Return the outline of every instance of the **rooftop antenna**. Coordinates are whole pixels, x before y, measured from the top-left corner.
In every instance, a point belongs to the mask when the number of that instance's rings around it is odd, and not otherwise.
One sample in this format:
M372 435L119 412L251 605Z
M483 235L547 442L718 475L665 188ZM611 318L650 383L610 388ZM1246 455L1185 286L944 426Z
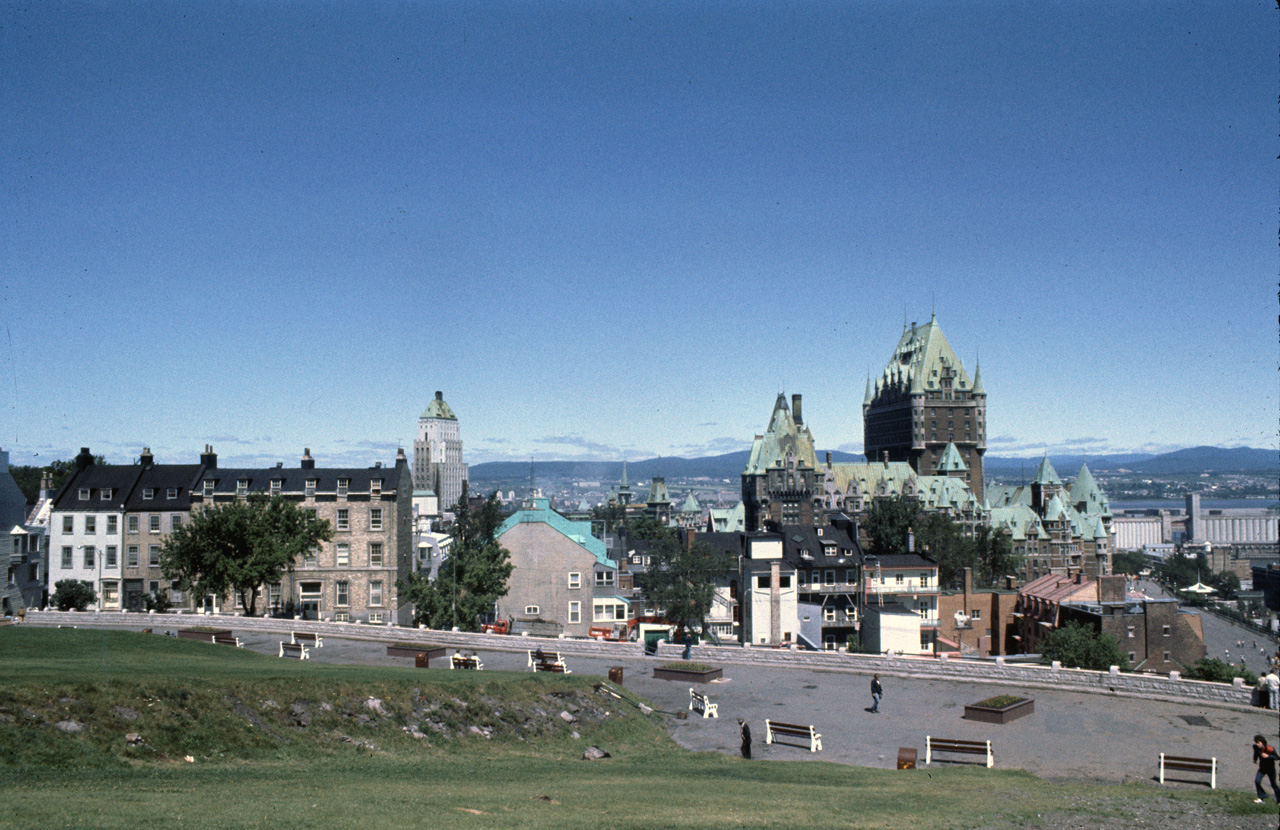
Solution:
M529 489L529 498L531 499L536 496L535 482L536 483L534 460L531 457L530 464L530 471L529 478L530 482Z
M931 292L931 319L936 317L936 292Z

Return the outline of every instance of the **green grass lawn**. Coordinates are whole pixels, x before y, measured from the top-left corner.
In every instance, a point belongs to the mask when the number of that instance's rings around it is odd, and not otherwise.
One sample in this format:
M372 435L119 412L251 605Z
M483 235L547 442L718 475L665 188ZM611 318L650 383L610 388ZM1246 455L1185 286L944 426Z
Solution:
M580 676L336 666L287 661L226 647L131 633L10 627L0 631L0 811L0 827L383 828L708 828L741 827L884 828L891 830L1036 826L1038 815L1121 815L1132 801L1176 799L1216 813L1261 813L1243 792L1170 793L1147 786L1053 785L1021 772L968 768L904 771L865 769L815 762L748 762L725 754L684 752L669 739L663 720L594 690L595 679ZM614 756L597 762L579 760L583 749L595 743ZM54 726L71 719L84 725L86 731L69 735ZM143 736L141 746L127 745L130 732ZM573 724L558 715L571 709L577 713Z

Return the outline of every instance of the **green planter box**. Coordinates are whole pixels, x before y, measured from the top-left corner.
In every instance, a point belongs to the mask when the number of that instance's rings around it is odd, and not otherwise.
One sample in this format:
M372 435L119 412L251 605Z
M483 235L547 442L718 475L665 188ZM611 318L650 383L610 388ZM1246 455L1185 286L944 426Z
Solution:
M661 666L653 668L653 675L654 679L675 680L684 682L703 683L722 678L724 669L718 667L690 668L671 666Z
M417 654L424 654L430 659L445 657L447 647L430 644L425 644L421 646L409 646L397 644L391 644L386 647L386 652L388 656L416 658Z
M964 706L964 719L987 723L1004 724L1033 713L1034 709L1034 700L1029 698L1018 698L1003 705L985 705L988 701Z

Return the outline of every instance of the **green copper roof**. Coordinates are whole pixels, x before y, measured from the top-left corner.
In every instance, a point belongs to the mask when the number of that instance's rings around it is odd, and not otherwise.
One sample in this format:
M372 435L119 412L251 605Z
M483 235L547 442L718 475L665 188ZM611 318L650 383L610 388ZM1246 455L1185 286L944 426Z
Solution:
M550 508L548 498L534 498L529 500L523 508L507 518L496 532L498 538L520 524L527 523L542 523L548 525L595 556L598 564L615 568L617 564L608 558L605 543L591 534L591 523L587 521L575 521L569 519Z
M715 532L745 532L745 504L740 500L733 508L724 509L718 508L711 508L711 522Z
M873 388L870 378L868 375L864 396L864 405L868 405L872 403L874 399Z
M936 467L936 470L939 475L945 475L952 472L964 472L968 469L962 459L958 450L953 442L948 442L942 454Z
M1097 484L1087 466L1083 462L1080 470L1070 489L1069 501L1078 510L1089 516L1110 516L1111 512L1108 498Z
M434 400L432 400L422 414L421 418L427 418L453 420L457 420L449 405L445 402L441 391L436 391Z
M796 425L783 393L779 393L765 435L755 438L744 475L763 474L768 468L784 464L789 455L794 455L797 465L817 470L818 465L812 437L807 427Z
M973 385L972 392L975 396L980 395L985 396L985 390L982 383L981 377L980 366L975 363L975 370L973 378Z
M990 524L993 529L1003 530L1009 533L1012 540L1023 541L1030 539L1048 540L1049 536L1040 523L1039 518L1029 506L1020 504L1004 507L993 507L990 512Z
M1032 482L1044 485L1062 485L1061 480L1046 455L1045 455L1039 465Z
M954 374L954 389L958 391L973 391L973 385L961 362L946 339L934 318L922 326L912 325L904 330L894 353L876 385L876 392L892 387L909 394L919 394L942 389L941 374L948 366Z
M1045 521L1060 521L1067 518L1066 512L1062 503L1056 493L1045 508L1044 517Z
M691 491L687 496L680 509L683 513L695 513L700 512L701 508L698 502Z
M658 504L669 503L670 501L664 479L656 476L652 481L646 504Z

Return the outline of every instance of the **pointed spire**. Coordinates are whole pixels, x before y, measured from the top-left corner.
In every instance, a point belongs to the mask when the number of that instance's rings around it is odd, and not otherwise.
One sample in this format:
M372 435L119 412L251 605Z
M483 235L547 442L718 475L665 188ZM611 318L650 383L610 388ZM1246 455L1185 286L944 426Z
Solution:
M982 383L980 365L976 360L975 363L975 369L973 377L972 394L976 396L979 395L985 396L986 394Z
M1036 471L1033 483L1038 483L1042 485L1061 485L1061 480L1047 457L1047 451Z
M864 397L864 405L870 405L873 401L873 391L870 378L868 373Z

